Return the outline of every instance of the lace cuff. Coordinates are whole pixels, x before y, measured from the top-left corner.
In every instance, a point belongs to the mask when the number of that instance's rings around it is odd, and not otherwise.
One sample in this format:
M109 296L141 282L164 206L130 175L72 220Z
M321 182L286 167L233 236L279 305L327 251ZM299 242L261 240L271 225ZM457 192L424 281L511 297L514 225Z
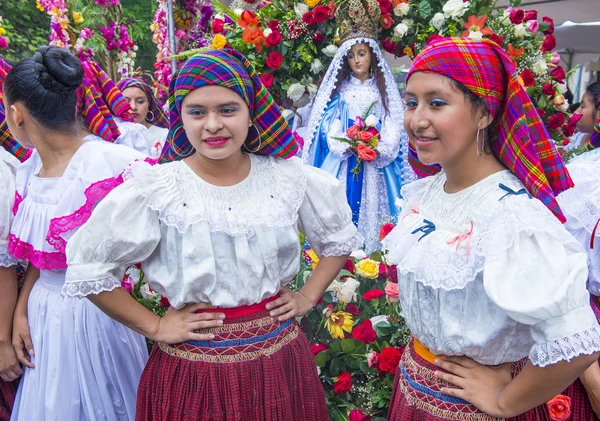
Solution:
M330 151L335 155L341 159L344 159L348 157L350 153L348 150L349 144L337 140L334 138L345 138L346 136L342 129L341 121L339 119L335 119L332 124L329 132L327 135L327 141Z
M336 257L347 255L358 249L362 246L364 241L364 237L358 232L356 232L353 237L346 241L342 243L333 244L327 245L321 248L321 257L333 256Z
M531 349L529 354L529 358L533 364L540 367L544 367L562 361L570 361L571 359L581 355L589 355L594 353L600 351L600 326L596 326L583 331L551 342L534 344Z
M14 266L19 262L9 254L7 253L3 253L5 254L0 254L0 267L9 267Z
M112 275L108 275L107 277L95 280L80 281L74 282L69 282L65 283L62 290L62 294L71 297L75 297L82 298L92 294L98 294L105 291L111 291L117 288L121 287L121 280Z

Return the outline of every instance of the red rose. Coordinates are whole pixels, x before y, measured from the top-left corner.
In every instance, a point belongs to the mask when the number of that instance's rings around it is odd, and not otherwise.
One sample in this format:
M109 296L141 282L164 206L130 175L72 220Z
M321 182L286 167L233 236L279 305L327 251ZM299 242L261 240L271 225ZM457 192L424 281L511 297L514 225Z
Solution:
M159 303L163 307L170 307L170 303L167 297L162 296Z
M536 109L536 110L541 119L544 119L546 115L546 113L543 109L537 108Z
M379 0L379 3L382 16L384 14L386 14L391 13L393 8L392 2L389 0Z
M352 388L352 376L349 372L344 372L337 376L337 380L335 382L333 386L333 391L336 393L344 393L348 391Z
M268 22L268 27L274 31L279 29L279 21L277 20L272 20Z
M377 337L376 331L372 328L372 322L369 320L364 320L361 324L357 326L352 330L352 337L358 341L368 344L375 341Z
M386 273L388 282L394 283L398 283L398 279L397 266L395 265L385 265L386 269Z
M267 73L260 75L260 78L264 86L268 89L272 87L274 80L274 76L271 74Z
M349 421L370 421L371 417L370 416L366 416L361 410L355 409L349 412Z
M551 76L559 83L563 83L566 76L564 69L560 66L558 66L550 72Z
M571 116L568 120L568 124L576 124L580 121L583 116L582 114L575 114L577 113L571 115Z
M521 9L516 8L511 11L509 16L511 23L515 24L519 24L523 22L525 17L525 12Z
M359 144L356 148L356 152L358 156L358 158L369 163L377 158L376 152L370 147L363 144Z
M325 36L322 34L317 32L313 36L313 41L316 43L320 43L324 41L325 40Z
M562 143L561 141L562 146L567 146L570 142L570 140L568 139L563 139Z
M329 13L329 11L327 7L322 5L319 5L314 8L312 14L313 12L314 21L315 23L319 23L323 22L328 19Z
M346 135L349 139L353 139L357 136L360 131L360 128L357 126L353 125L346 130Z
M220 19L214 19L212 23L212 30L213 34L218 34L223 32L224 30L224 21Z
M576 129L576 124L565 124L562 129L563 135L566 137L572 137Z
M302 16L302 20L306 25L310 26L316 23L314 16L312 12L307 12Z
M368 143L373 138L373 134L371 132L367 131L360 131L358 134L358 139L363 142L366 143Z
M381 25L384 29L389 29L392 25L394 21L393 18L390 13L386 13L388 14L383 14L380 21Z
M350 303L346 305L346 312L347 312L353 315L358 316L360 312L359 311L358 307L353 304L350 304Z
M540 50L544 53L546 53L553 50L556 46L556 39L553 35L549 34L551 35L547 35L540 48Z
M554 33L554 23L552 19L546 16L542 18L542 22L547 23L551 24L550 25L545 31L543 31L545 35L550 35Z
M328 349L328 345L324 344L310 344L311 350L313 354L315 356L321 352L326 350Z
M380 355L379 370L386 372L394 374L399 364L400 358L401 360L402 353L399 348L393 347L386 347L382 349Z
M523 79L524 85L524 86L529 87L534 85L535 83L535 79L534 75L532 71L528 69L524 69L521 74L521 78Z
M379 267L379 274L377 280L386 280L387 276L386 267L385 269L385 264L380 264Z
M529 10L525 12L525 16L524 20L527 21L533 20L537 20L538 14L539 13L535 10Z
M386 223L382 225L379 232L379 240L382 241L395 227L396 226L392 223Z
M499 35L494 33L489 36L489 40L490 40L494 42L498 45L501 46L504 40L503 36Z
M434 33L435 34L430 35L427 40L426 43L427 45L432 44L444 39L444 37Z
M548 83L544 84L543 83L542 89L543 93L548 96L551 97L553 97L556 93L556 92L552 84Z
M553 421L565 421L570 418L571 412L571 401L570 397L560 394L555 397L546 403L550 416Z
M281 53L277 52L271 52L267 58L266 63L268 67L275 70L280 67L281 64L283 60L283 57Z
M565 122L565 118L563 113L559 112L548 118L547 125L548 130L553 130L557 129L562 126Z
M387 52L391 54L395 54L397 49L398 45L397 43L392 41L392 39L388 37L383 40L382 45L383 49Z
M370 301L379 298L385 294L385 292L381 290L377 289L373 289L368 291L363 294L363 300Z
M267 45L271 47L275 47L280 44L282 40L281 34L278 30L273 30L267 37L266 39Z
M343 268L345 270L353 274L355 273L354 263L352 259L348 258Z

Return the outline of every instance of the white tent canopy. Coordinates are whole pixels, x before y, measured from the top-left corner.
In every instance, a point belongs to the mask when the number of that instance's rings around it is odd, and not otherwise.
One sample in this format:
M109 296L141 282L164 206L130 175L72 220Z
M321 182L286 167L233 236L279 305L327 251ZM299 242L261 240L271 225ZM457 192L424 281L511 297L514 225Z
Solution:
M581 64L589 62L593 60L597 60L600 55L600 21L593 22L577 23L571 21L568 21L555 28L555 36L557 40L557 46L556 50L562 55L568 67L570 68L577 64Z

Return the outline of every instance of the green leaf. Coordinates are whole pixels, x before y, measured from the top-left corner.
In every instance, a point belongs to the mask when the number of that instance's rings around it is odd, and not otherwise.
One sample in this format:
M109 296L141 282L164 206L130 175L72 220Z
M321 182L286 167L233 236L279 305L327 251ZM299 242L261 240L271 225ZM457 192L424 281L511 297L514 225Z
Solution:
M355 340L353 339L344 339L343 338L341 347L343 352L348 354L353 352L356 349L357 345Z
M546 30L550 27L550 23L548 22L539 22L539 31L542 32Z
M321 367L322 368L326 366L326 364L330 359L329 353L327 351L323 351L318 354L317 354L315 358L317 366Z
M419 2L419 12L420 16L424 19L427 19L432 13L432 8L430 4L429 0L423 0Z

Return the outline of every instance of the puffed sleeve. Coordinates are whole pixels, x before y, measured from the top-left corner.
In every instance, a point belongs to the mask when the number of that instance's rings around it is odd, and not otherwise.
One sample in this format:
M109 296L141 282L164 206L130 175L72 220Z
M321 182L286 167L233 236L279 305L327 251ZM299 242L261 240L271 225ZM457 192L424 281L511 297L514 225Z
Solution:
M529 353L529 358L533 364L542 367L585 354L589 355L600 350L600 328L589 303L589 294L585 287L588 275L586 254L581 247L550 212L528 208L529 212L523 211L504 215L489 239L489 251L484 268L484 287L488 297L510 317L519 323L530 326L531 334L534 343ZM543 207L541 202L534 205Z
M327 135L327 143L331 152L342 160L347 158L351 154L348 150L350 144L337 140L337 138L347 138L347 137L343 130L341 121L338 117L332 121L330 129Z
M0 189L0 266L5 267L15 266L17 262L8 252L9 236L13 214L12 213L15 197L15 186L14 175L10 168L5 162L0 159L0 182L2 186Z
M157 247L161 237L159 224L158 213L147 206L146 199L137 191L135 178L124 183L109 193L96 208L90 218L71 238L66 246L67 264L68 268L63 293L69 296L81 297L115 289L121 286L121 280L126 269L133 264L142 262L148 258Z
M346 198L345 191L337 179L330 174L320 169L308 166L302 166L306 180L306 189L304 199L299 209L299 230L306 235L310 245L319 256L342 256L348 254L362 246L363 239L352 221L352 214Z

